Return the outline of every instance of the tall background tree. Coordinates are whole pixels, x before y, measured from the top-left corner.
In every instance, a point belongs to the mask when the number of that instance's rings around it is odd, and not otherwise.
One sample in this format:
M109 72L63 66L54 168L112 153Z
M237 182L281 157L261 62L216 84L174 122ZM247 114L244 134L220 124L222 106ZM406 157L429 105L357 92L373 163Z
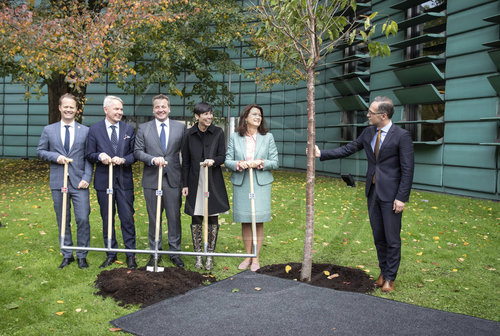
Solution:
M371 57L390 54L390 48L384 44L369 39L375 33L376 27L372 22L377 13L362 17L357 17L355 13L357 5L355 0L263 0L252 8L257 16L256 30L253 41L257 55L273 65L273 69L271 73L258 72L254 74L258 80L268 85L280 82L294 82L305 78L307 85L307 163L306 186L306 219L304 249L301 276L301 281L311 281L312 253L314 239L314 205L315 159L314 155L315 141L315 88L316 68L321 60L334 51L341 44L352 44L356 38L361 37L368 46ZM397 24L393 21L386 21L382 27L382 32L388 36L397 32Z
M91 83L108 78L124 89L139 94L154 82L169 88L171 94L196 95L217 103L217 93L225 93L224 98L231 98L224 85L214 80L212 73L238 69L224 49L232 47L232 42L245 34L245 22L236 2L232 0L217 1L157 0L44 0L39 1L3 1L0 5L0 65L4 76L11 76L11 81L25 85L28 99L31 95L42 96L47 86L50 124L58 120L58 96L69 91L79 97L81 111L85 102L86 87ZM184 71L195 76L205 85L197 85L191 89L177 88L178 76Z

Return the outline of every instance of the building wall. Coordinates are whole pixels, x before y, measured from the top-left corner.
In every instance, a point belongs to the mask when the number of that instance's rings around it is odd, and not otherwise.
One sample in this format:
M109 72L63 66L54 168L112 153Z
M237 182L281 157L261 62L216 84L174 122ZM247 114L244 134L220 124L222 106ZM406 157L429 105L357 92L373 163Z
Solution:
M415 139L415 188L498 200L500 192L499 116L500 40L499 24L500 0L448 0L445 9L445 40L440 60L407 64L408 33L413 21L407 21L407 4L416 4L416 0L373 0L364 4L367 11L377 11L380 25L387 16L404 26L395 37L377 36L376 40L391 45L391 57L367 59L360 46L351 57L342 48L327 57L318 68L316 91L316 140L320 148L335 148L355 138L366 125L366 109L370 100L379 95L389 96L396 103L393 121L402 127L413 127L417 138L425 127L437 127L442 134L439 139ZM260 90L253 81L238 75L227 75L218 78L228 83L235 96L234 106L230 108L219 106L218 110L235 118L246 104L257 103L263 107L267 122L277 142L281 168L305 169L307 165L305 151L307 136L307 107L305 82L294 85L278 85L269 90ZM36 146L43 127L47 124L47 98L24 100L24 86L10 83L9 77L0 81L0 157L36 157ZM102 101L107 94L119 95L124 101L124 112L128 122L139 123L152 118L151 97L163 91L159 86L151 86L144 95L128 95L111 82L89 85L83 123L89 125L103 118ZM358 180L364 180L366 162L364 153L360 152L348 158L323 162L315 161L318 174L337 176L350 173ZM407 117L409 106L441 103L445 111L439 119L431 120ZM241 46L231 55L243 68L269 67L261 61L245 54L245 46ZM189 119L192 115L185 99L172 96L172 118ZM193 79L186 75L182 80L187 86L192 85ZM346 70L346 63L356 64L355 69Z

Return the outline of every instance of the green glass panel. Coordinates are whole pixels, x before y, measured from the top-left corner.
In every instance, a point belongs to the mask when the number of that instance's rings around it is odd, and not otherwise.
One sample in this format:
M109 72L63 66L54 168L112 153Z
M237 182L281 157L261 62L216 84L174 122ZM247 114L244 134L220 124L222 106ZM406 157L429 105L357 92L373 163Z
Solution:
M489 52L489 55L491 59L499 71L500 71L500 50L494 50Z
M394 90L394 93L402 104L423 104L428 103L443 102L443 98L434 85L430 84Z
M461 166L466 167L489 168L495 169L496 164L495 153L495 148L488 146L466 145L458 145L446 144L444 151L444 164L446 165Z
M444 76L442 72L432 63L427 63L408 68L395 70L394 72L403 86L404 85L411 85L420 84L443 80Z
M333 83L336 88L342 95L346 95L364 93L368 93L369 89L367 85L361 79L356 77L357 78L354 78L342 81L336 81Z
M344 97L339 98L335 98L334 101L339 107L341 109L345 111L362 110L367 110L368 108L368 104L363 100L361 96L357 95L356 95Z
M440 13L428 12L430 13L425 13L400 22L398 24L398 30L403 29L420 24L433 20L440 17L444 17L445 15L444 13Z
M440 165L431 165L415 164L414 175L413 180L413 184L421 184L437 186L441 186L442 182L442 169Z
M489 75L488 80L496 92L500 95L500 74L498 75L490 76Z
M398 48L398 49L416 45L419 44L434 41L441 38L443 38L446 36L443 34L425 34L399 42L390 45L391 48Z
M390 64L390 66L399 67L404 67L427 62L431 62L441 60L445 58L439 56L433 55L428 55L426 56L419 57L399 62Z
M494 170L476 168L454 167L444 166L443 185L447 187L490 193L495 193L496 183L495 184L496 175L496 171Z
M496 15L491 16L484 19L484 20L489 22L498 23L500 24L500 14L496 14Z

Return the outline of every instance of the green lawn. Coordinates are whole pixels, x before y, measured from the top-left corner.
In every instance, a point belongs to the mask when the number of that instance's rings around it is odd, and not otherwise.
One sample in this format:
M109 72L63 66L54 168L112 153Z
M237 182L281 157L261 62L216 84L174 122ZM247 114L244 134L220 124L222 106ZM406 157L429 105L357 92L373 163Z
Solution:
M62 259L58 245L58 234L48 182L48 164L37 160L0 160L0 221L0 243L2 247L0 255L0 335L100 335L111 332L109 321L139 309L138 307L121 307L111 299L104 300L95 294L93 284L99 271L98 267L105 257L102 252L90 252L88 256L90 269L80 270L75 263L62 270L57 268ZM496 202L413 190L409 204L403 215L402 237L403 241L402 260L394 294L383 294L377 291L373 295L412 304L500 321L499 289L500 249L499 239L500 205ZM329 263L360 268L374 277L378 276L377 260L367 215L364 185L360 182L356 188L347 188L341 180L321 177L316 179L316 211L314 263ZM294 262L300 262L302 258L305 220L305 175L301 173L275 172L276 181L273 187L273 220L265 225L265 240L261 255L261 265ZM218 252L243 252L240 224L232 222L232 214L221 215L221 226L217 248ZM146 207L140 186L141 164L135 164L136 195L135 204L136 213L137 249L148 249ZM102 228L95 193L91 188L91 246L103 247ZM238 273L237 266L241 258L217 258L213 274L220 280ZM190 217L183 215L183 249L191 251ZM194 257L182 257L188 269L193 270ZM150 256L138 255L138 266L144 266ZM124 255L119 253L119 259L124 262ZM232 187L227 183L230 198ZM172 266L167 260L163 266Z

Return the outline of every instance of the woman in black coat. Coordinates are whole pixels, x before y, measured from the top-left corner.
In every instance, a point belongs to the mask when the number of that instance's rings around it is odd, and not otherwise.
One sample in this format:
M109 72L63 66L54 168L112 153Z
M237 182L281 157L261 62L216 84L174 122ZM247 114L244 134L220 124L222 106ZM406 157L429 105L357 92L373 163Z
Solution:
M198 122L186 131L182 150L182 171L183 185L182 194L186 197L185 208L185 213L192 216L191 228L194 250L196 252L202 252L202 226L204 211L203 186L204 179L203 168L208 167L208 189L209 193L208 204L208 241L207 252L214 252L216 244L219 226L218 221L218 214L229 210L229 203L221 168L225 158L225 138L223 130L219 127L212 125L213 118L212 107L208 104L203 102L195 105L194 114ZM213 270L213 257L207 257L205 266L206 270ZM203 265L201 256L196 256L195 268L201 269Z

